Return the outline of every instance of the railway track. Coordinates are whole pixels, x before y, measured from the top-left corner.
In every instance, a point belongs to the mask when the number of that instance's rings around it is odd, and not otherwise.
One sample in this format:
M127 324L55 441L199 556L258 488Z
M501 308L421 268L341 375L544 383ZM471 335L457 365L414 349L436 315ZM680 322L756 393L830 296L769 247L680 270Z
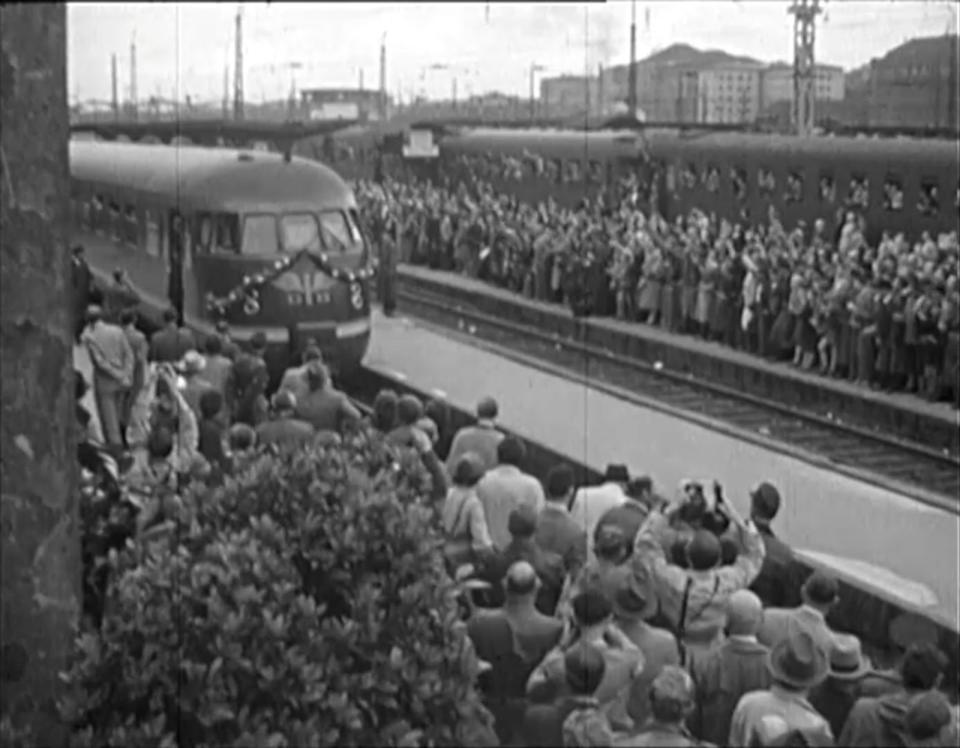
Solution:
M418 289L416 293L400 288L397 295L403 310L434 325L464 332L497 347L541 361L581 378L612 386L691 414L698 414L827 459L834 464L923 489L927 495L933 494L938 505L960 511L960 457L794 408L664 368L659 364L632 360L573 338L565 338L505 319L494 317L450 298Z

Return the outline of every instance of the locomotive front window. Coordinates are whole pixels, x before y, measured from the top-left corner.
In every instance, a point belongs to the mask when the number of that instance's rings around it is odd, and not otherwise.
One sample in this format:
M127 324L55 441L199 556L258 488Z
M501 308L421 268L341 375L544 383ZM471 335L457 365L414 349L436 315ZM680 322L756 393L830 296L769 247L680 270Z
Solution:
M276 255L279 251L276 219L273 215L260 214L245 217L242 244L242 254L250 256L265 256Z
M302 213L284 215L281 219L281 227L283 247L285 252L294 253L305 249L314 252L319 251L321 246L317 221L313 215Z
M362 241L359 234L351 224L345 214L340 211L325 211L320 213L320 224L324 242L330 251L338 251L343 253L362 250Z

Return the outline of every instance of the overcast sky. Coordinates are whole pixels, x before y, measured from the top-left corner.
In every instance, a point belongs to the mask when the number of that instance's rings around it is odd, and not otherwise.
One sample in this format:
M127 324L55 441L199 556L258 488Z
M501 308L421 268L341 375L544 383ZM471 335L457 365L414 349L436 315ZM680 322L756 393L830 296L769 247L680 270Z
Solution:
M370 3L244 3L245 94L249 101L286 94L291 86L291 64L302 66L295 74L298 87L356 87L362 68L366 88L378 86L379 40L386 33L389 92L449 97L454 72L423 70L439 63L455 66L460 96L492 90L526 95L531 64L543 65L543 75L595 72L598 64L622 64L628 60L631 5L627 0L613 0L604 4ZM137 37L138 95L220 100L225 66L229 63L232 72L235 5L207 3L69 3L69 90L72 100L110 100L110 53L117 53L121 99L129 93L131 39ZM678 41L768 60L792 60L792 25L787 0L664 0L637 3L638 58ZM831 0L817 29L817 59L851 69L912 37L943 34L958 23L951 3L932 0L879 1Z

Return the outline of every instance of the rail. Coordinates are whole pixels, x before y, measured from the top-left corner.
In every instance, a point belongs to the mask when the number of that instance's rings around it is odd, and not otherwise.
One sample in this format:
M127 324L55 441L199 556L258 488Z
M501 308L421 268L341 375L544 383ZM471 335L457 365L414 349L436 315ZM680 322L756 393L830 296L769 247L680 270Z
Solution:
M709 418L708 428L723 425L736 431L732 436L752 441L876 485L890 487L890 478L897 482L896 490L930 506L960 514L960 457L812 413L662 367L658 364L629 358L584 342L582 328L578 338L563 337L469 308L459 301L420 289L413 293L401 287L397 294L406 312L447 329L467 326L475 340L480 339L504 356L516 358L521 354L528 365L550 366L563 377L582 380L615 396L633 395L646 400L641 405L669 411L678 417L702 421Z

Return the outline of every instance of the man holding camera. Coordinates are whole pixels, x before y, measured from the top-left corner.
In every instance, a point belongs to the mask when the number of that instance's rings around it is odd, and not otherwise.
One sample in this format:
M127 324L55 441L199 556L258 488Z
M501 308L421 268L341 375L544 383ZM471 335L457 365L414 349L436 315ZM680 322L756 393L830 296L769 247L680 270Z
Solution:
M665 508L652 512L636 536L633 564L644 566L652 576L660 603L660 612L676 633L684 666L689 666L692 659L707 651L721 637L725 623L727 600L733 592L747 587L759 573L765 552L761 537L752 522L745 521L733 507L724 500L721 487L715 481L708 499L703 482L687 481L682 485L679 496ZM664 538L679 521L688 525L694 530L684 546L686 568L667 559L664 549ZM732 532L739 544L740 552L733 564L721 567L721 545L718 534Z

